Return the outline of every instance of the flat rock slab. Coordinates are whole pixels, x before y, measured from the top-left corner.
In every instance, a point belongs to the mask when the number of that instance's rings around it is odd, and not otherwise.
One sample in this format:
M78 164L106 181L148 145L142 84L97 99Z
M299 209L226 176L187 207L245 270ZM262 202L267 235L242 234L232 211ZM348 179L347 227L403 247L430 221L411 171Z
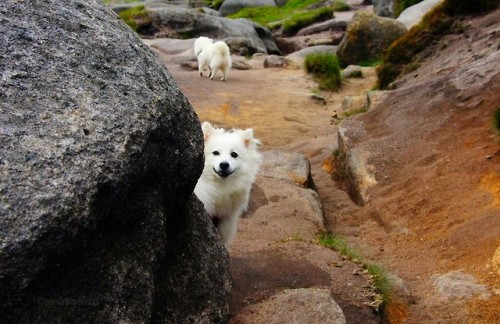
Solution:
M310 289L302 288L299 289L287 289L266 300L259 304L255 305L256 310L252 312L250 316L245 315L236 320L239 323L331 323L343 324L347 322L342 310L339 306L331 297L329 289L308 288Z
M232 313L230 323L343 323L343 316L351 323L379 323L379 316L369 305L372 301L372 293L368 279L355 263L345 260L334 251L313 243L293 241L279 243L259 251L251 252L234 253L231 259L231 269L233 281L233 288L230 306ZM279 311L280 306L285 313L294 317L283 317L282 322L278 319L284 314ZM325 314L337 314L329 320L322 320ZM342 311L337 310L337 303ZM301 300L301 306L296 304Z
M343 259L337 252L316 243L316 237L323 229L323 210L316 191L307 188L305 179L312 179L309 160L302 154L278 150L264 152L264 163L252 190L249 211L239 222L237 236L230 249L233 284L231 306L231 323L346 323L346 318L355 323L375 323L379 320L370 305L374 296L369 279L363 272L358 264ZM310 180L309 185L315 186Z

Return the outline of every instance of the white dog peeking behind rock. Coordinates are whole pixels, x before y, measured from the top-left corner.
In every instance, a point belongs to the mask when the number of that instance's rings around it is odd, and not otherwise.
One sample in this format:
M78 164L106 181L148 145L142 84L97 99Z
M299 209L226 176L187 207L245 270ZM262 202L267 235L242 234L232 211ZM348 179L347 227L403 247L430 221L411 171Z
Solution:
M228 246L236 234L239 217L247 209L252 185L259 170L262 159L261 155L258 151L259 140L254 138L252 129L240 130L242 129L227 130L213 127L209 122L203 122L202 127L205 143L204 153L205 157L205 163L203 172L194 190L195 194L203 203L214 224L217 228L223 243Z

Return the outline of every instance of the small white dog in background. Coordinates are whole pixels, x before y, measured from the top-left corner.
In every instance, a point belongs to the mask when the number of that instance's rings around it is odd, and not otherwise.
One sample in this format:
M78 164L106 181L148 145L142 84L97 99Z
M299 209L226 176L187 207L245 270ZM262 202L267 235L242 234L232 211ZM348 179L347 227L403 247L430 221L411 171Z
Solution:
M209 45L213 44L213 40L209 38L204 36L201 36L197 38L194 43L194 54L198 57L202 50Z
M238 220L242 213L247 209L252 185L259 170L262 159L257 147L260 143L253 135L253 129L244 130L238 129L227 131L221 128L215 128L208 122L203 122L202 127L205 144L204 154L205 158L204 170L194 190L195 194L203 203L214 224L217 228L223 243L227 246L231 243L236 233Z
M216 74L220 70L223 74L221 80L225 81L227 79L227 75L232 65L232 62L230 54L230 50L226 43L222 41L218 41L214 43L208 37L201 36L194 42L194 52L197 53L198 67L201 78L206 67L209 69L209 78L213 80Z

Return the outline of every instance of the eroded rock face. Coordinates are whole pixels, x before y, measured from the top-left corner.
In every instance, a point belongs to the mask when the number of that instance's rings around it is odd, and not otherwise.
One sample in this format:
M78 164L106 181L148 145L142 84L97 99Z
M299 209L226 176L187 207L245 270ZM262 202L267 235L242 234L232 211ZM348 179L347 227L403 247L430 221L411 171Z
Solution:
M2 294L0 318L2 322L46 321L129 322L190 320L200 322L224 321L227 317L230 285L227 254L200 203L191 193L203 167L203 140L197 116L169 73L146 46L101 1L37 0L26 2L5 0L0 9L0 149L0 281Z
M401 36L406 32L406 27L400 22L394 19L379 17L367 11L357 11L353 17L352 21L348 25L346 33L339 46L337 54L340 60L346 65L359 63L361 61L371 59L379 59L387 47L395 40Z

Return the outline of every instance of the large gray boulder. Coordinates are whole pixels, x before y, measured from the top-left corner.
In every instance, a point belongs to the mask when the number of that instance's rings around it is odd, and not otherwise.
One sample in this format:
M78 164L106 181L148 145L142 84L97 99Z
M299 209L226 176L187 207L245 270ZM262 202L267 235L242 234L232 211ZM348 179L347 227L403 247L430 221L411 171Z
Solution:
M227 16L237 12L245 8L258 7L264 7L269 6L276 7L276 4L274 0L225 0L219 9L220 14L223 16Z
M203 140L197 116L171 76L154 55L126 25L98 0L19 1L4 0L0 9L0 253L0 323L45 322L90 322L107 323L130 322L222 322L227 319L230 284L227 254L201 204L192 193L203 166Z
M444 1L442 0L424 0L424 1L409 7L402 11L397 20L403 23L408 30L419 23L426 14L432 10L438 5Z
M359 63L360 61L374 59L380 59L385 49L395 40L402 36L407 30L403 24L395 19L379 17L368 11L357 11L348 26L345 34L338 48L337 54L342 63L346 65Z
M172 30L179 36L186 38L195 38L201 36L209 37L214 39L237 38L247 38L252 47L251 52L258 52L270 54L281 54L269 29L259 25L246 19L236 19L236 20L204 14L197 10L161 3L154 3L145 6L151 18L153 26L158 30L165 29Z

